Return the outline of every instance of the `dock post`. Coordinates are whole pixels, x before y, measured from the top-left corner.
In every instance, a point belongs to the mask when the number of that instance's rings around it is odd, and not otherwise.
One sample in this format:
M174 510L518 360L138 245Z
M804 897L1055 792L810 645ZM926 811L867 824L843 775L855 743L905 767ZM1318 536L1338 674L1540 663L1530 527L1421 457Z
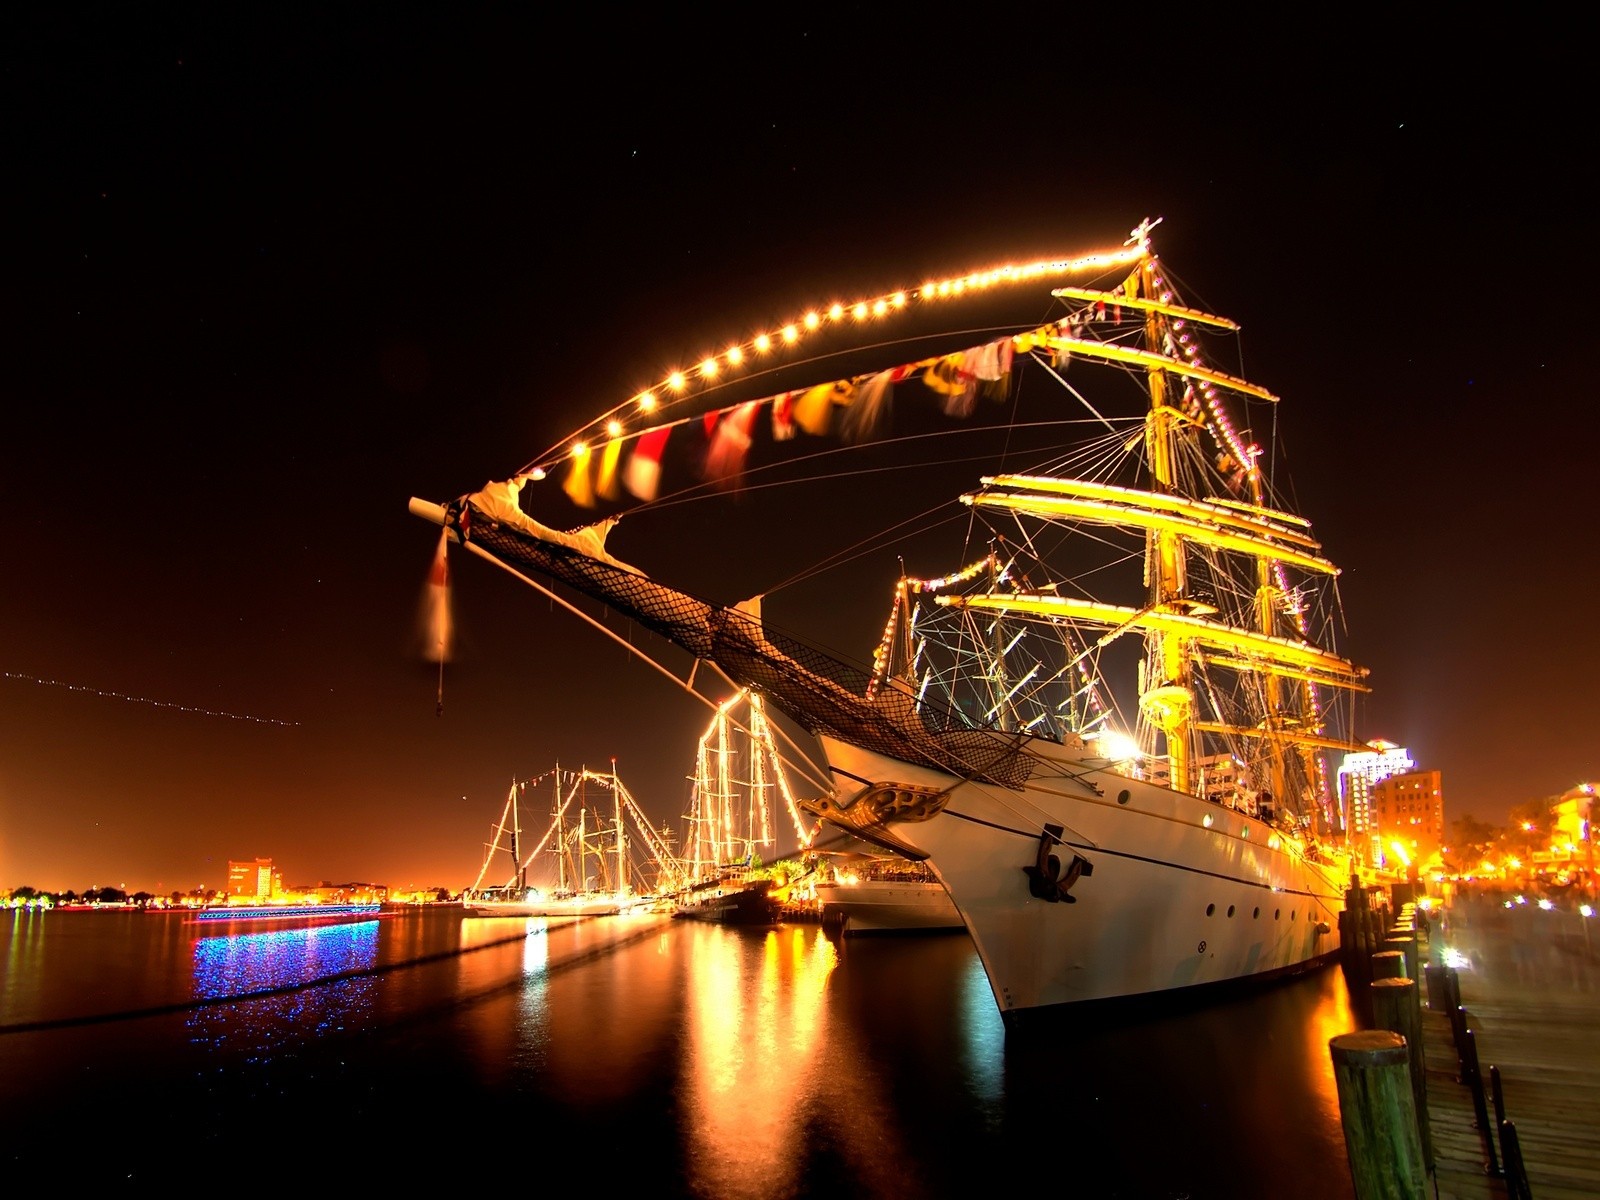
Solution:
M1384 944L1384 949L1401 951L1405 955L1406 971L1405 978L1418 980L1418 944L1414 934L1404 934L1390 933Z
M1427 1200L1428 1182L1410 1078L1410 1059L1404 1036L1388 1030L1365 1030L1334 1036L1329 1043L1356 1200Z
M1371 955L1371 977L1374 981L1391 978L1405 978L1405 957L1402 951L1391 949L1380 951Z
M1419 1008L1416 1000L1417 986L1413 980L1393 977L1376 979L1371 985L1373 1009L1376 1027L1399 1034L1405 1039L1408 1052L1410 1078L1425 1163L1431 1168L1435 1160L1434 1156L1426 1094L1426 1066Z
M1423 969L1427 989L1428 1007L1430 1011L1445 1011L1448 1007L1448 981L1444 971L1448 969L1439 964L1429 963Z

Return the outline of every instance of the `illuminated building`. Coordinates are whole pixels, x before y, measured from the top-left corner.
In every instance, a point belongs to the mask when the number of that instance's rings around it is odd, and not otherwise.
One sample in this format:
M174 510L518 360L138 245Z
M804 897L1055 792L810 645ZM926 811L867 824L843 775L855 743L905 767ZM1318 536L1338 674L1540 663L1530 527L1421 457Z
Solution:
M1370 750L1346 754L1338 771L1339 793L1352 839L1373 836L1379 827L1372 811L1372 786L1381 780L1412 769L1414 764L1406 749L1378 739L1367 743Z
M1548 868L1571 874L1587 874L1592 877L1595 869L1593 843L1593 814L1596 792L1595 784L1583 783L1561 795L1551 809L1553 824L1547 856L1535 855L1535 862L1546 856Z
M1438 770L1397 773L1373 782L1370 787L1371 815L1389 860L1395 857L1394 843L1399 843L1408 862L1420 866L1440 851L1444 836L1444 821L1441 774Z
M227 895L231 898L245 898L268 899L281 890L280 877L270 858L228 862Z

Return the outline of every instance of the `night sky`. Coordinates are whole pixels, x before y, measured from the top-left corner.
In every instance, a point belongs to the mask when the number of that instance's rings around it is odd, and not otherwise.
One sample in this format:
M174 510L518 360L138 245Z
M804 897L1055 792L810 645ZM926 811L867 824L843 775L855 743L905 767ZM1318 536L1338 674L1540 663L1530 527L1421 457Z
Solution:
M224 6L199 15L63 4L8 18L0 47L5 212L0 487L10 520L0 601L0 887L175 889L222 885L228 859L273 857L291 885L328 880L458 888L472 882L510 782L562 767L610 768L660 821L681 818L704 711L617 648L488 565L454 557L458 653L445 670L443 714L418 619L438 530L407 512L412 495L442 502L509 474L668 371L833 293L868 294L996 264L1117 246L1144 217L1162 217L1155 245L1195 302L1241 322L1249 376L1278 393L1295 486L1342 578L1350 655L1373 672L1359 733L1408 746L1419 766L1443 771L1447 814L1501 821L1510 805L1599 777L1594 369L1593 105L1565 33L1368 22L1275 31L1188 8L1179 27L1143 30L1132 11L979 10L961 24L925 5L858 17L676 18L606 8L510 19L512 9ZM881 626L887 595L865 597L866 629Z

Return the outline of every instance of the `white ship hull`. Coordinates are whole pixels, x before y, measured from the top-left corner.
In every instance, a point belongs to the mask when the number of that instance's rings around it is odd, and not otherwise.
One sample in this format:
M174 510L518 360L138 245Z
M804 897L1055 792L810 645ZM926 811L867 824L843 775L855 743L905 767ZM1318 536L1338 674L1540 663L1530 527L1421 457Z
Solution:
M867 933L924 932L965 929L959 910L941 884L916 881L864 879L854 883L835 882L817 883L815 890L824 926L837 927L843 935Z
M847 808L861 784L894 783L949 794L944 807L928 820L893 820L889 834L922 852L966 921L1001 1013L1163 992L1310 969L1336 957L1347 876L1343 865L1311 863L1298 845L1265 823L1223 806L1106 770L1102 760L1083 759L1053 741L1027 743L1041 762L1023 790L965 781L824 737L821 742L841 787L839 805ZM1091 865L1070 891L1072 903L1032 896L1028 874L1046 825L1060 826L1062 844L1053 850L1065 866L1077 852Z
M617 915L636 904L636 899L605 895L586 895L567 898L542 898L491 900L468 899L463 903L464 915L474 917L580 917Z

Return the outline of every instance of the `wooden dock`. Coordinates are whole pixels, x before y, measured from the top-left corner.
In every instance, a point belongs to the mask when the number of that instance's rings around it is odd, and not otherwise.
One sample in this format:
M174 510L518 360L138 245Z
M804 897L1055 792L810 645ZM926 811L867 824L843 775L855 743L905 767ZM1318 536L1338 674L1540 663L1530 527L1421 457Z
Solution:
M1482 1080L1485 1129L1449 1008L1449 997L1433 996L1419 979L1428 1115L1434 1154L1432 1174L1435 1200L1593 1200L1600 1195L1600 1140L1593 1131L1600 1108L1600 929L1570 901L1544 911L1531 895L1520 905L1509 894L1459 898L1418 939L1419 958L1436 971L1453 960L1461 1014ZM1503 1117L1514 1126L1512 1158L1519 1148L1527 1189L1508 1161L1493 1097L1495 1075L1503 1101Z

